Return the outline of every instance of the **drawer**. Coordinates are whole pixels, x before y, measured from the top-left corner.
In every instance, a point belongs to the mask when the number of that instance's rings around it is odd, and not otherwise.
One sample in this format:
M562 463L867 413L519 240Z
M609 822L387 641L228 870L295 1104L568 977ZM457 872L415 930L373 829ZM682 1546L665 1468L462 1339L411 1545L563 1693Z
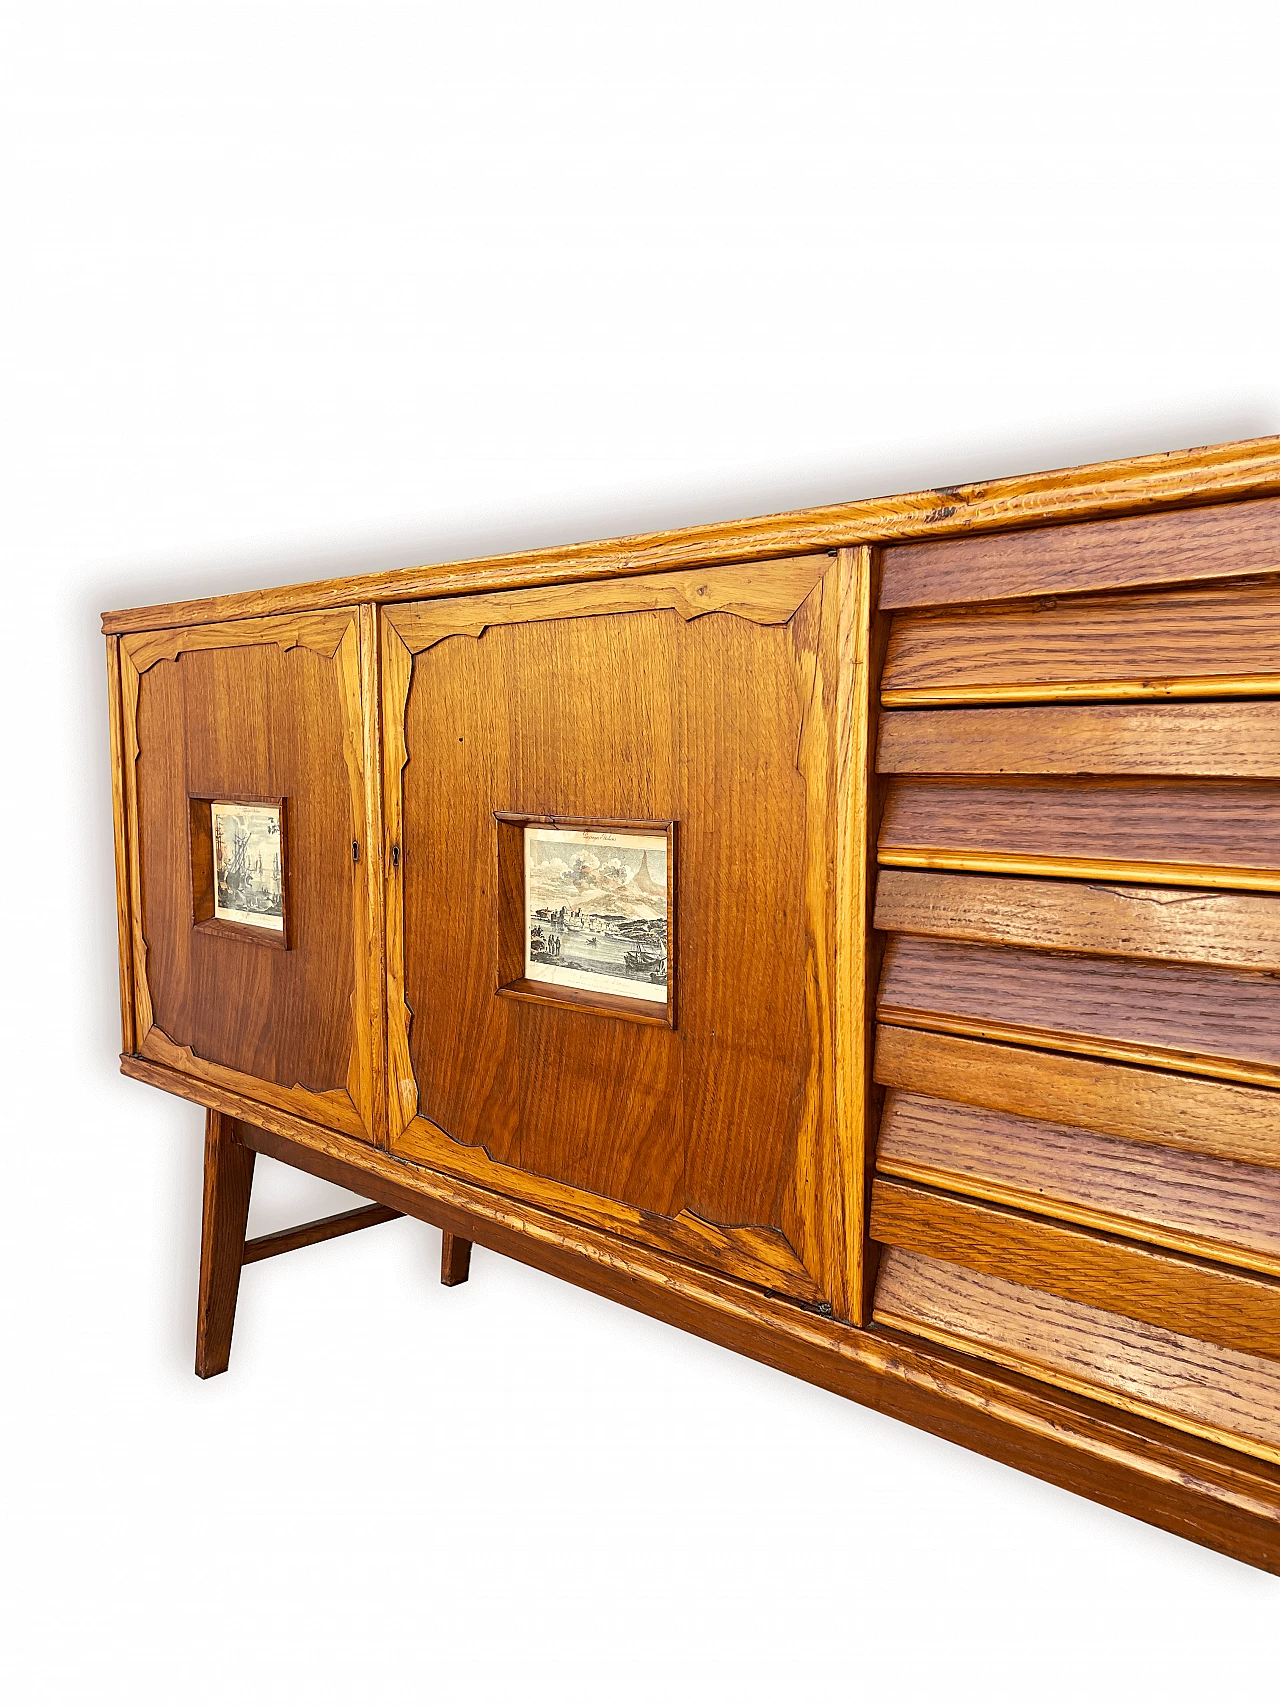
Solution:
M1034 1378L1269 1461L1280 1464L1280 1363L1065 1297L1061 1293L1004 1279L958 1263L895 1247L883 1254L873 1312L878 1323L991 1361Z
M1280 1140L1280 1095L1273 1091L1232 1086L982 1042L886 1026L879 1035L875 1072L887 1088L877 1146L877 1169L885 1175L1115 1233L1280 1277Z
M874 1298L875 1322L940 1343L1275 1462L1280 1462L1280 1284L1270 1279L941 1191L876 1178L872 1195L871 1233L884 1247Z

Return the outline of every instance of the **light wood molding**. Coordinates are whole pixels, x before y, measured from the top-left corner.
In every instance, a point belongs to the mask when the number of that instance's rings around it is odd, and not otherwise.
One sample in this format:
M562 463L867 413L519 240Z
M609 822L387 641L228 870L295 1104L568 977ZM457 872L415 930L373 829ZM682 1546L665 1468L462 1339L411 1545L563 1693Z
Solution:
M878 618L879 559L872 547L861 547L839 553L838 567L841 626L839 653L841 661L837 724L839 749L837 770L836 1097L846 1214L852 1226L865 1226L868 1176L874 1153L879 1098L872 1071L875 991L879 975L878 940L872 928L875 857L881 793L874 769L878 721L877 688L889 624ZM866 1321L870 1306L870 1275L865 1240L851 1242L853 1259L848 1281L852 1320Z
M277 645L283 652L301 646L331 658L337 651L356 612L347 607L307 615L222 622L151 633L129 633L122 642L140 675L161 661L174 661L185 651L249 645Z
M440 565L404 569L104 614L104 632L127 632L376 600L397 601L580 581L828 551L857 544L947 537L1280 493L1280 436L1198 449L1164 453L762 517Z
M929 849L888 845L880 847L878 857L881 866L1052 878L1069 878L1126 884L1191 885L1198 887L1271 893L1280 892L1280 871L1259 871L1246 868L1180 865L1164 862L1117 861L1077 858L1050 858L1019 854L975 853L971 850Z
M885 708L917 708L980 705L1181 699L1224 699L1274 696L1280 693L1280 673L1266 676L1197 676L1137 679L1091 680L1047 684L1034 682L982 683L912 689L885 689L881 702Z
M417 654L452 636L478 638L492 625L624 614L669 609L687 621L717 612L768 625L788 623L831 566L830 555L822 554L770 561L628 578L607 584L573 583L400 605L387 609L387 618L411 653Z
M414 658L385 609L380 614L382 681L382 732L384 843L382 869L385 892L386 1010L388 1068L388 1143L392 1148L419 1110L419 1093L409 1050L411 1014L405 995L403 859L403 771L408 759L405 732L406 711Z
M327 1125L355 1139L367 1140L370 1136L363 1111L348 1087L318 1092L297 1084L291 1087L276 1086L238 1070L201 1058L188 1046L178 1044L154 1023L138 1044L138 1053L145 1059L200 1080L319 1124Z
M533 1204L553 1214L644 1244L686 1261L726 1273L739 1280L813 1304L823 1304L825 1295L782 1232L775 1228L755 1227L726 1228L707 1222L685 1210L675 1217L667 1218L496 1162L480 1147L462 1146L424 1117L417 1116L396 1139L397 1154L443 1172L502 1193L507 1199Z
M122 1048L125 1053L132 1053L135 1043L133 973L133 927L129 885L128 805L125 773L123 712L120 666L120 643L117 637L108 635L106 645L107 659L108 705L118 949Z

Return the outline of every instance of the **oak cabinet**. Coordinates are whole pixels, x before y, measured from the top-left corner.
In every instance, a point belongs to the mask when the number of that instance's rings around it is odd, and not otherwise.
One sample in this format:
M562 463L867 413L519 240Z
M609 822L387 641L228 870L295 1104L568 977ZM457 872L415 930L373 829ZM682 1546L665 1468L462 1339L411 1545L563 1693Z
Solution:
M672 534L107 615L125 1071L208 1109L197 1370L226 1369L242 1264L407 1213L443 1229L442 1280L461 1284L475 1240L1270 1570L1280 1558L1280 442L1260 442ZM376 1206L245 1243L245 1217L258 1152L353 1188Z

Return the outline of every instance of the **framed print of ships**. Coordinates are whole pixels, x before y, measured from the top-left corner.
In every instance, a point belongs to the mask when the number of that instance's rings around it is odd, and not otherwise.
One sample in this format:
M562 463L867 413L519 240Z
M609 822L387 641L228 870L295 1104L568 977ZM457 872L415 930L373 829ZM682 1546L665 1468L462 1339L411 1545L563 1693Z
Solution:
M284 890L281 804L211 802L215 920L284 932Z
M670 914L666 834L532 824L524 826L525 882L525 977L532 982L667 1003L670 973Z

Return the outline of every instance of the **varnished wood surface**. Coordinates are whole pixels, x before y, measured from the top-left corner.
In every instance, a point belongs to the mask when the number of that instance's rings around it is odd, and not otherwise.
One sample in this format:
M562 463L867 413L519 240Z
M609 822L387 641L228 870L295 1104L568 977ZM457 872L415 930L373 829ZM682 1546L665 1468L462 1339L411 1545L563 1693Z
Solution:
M1117 883L1140 882L1280 890L1280 788L1265 783L1093 778L1062 780L1029 777L1016 780L971 781L940 779L895 782L888 790L880 831L879 858L884 863L1094 877Z
M926 540L887 548L881 603L886 609L1003 599L1245 576L1280 569L1280 503L1270 499L1221 507L1191 509L1173 514L1145 515L957 540Z
M1261 439L1127 459L751 519L419 568L386 571L283 588L104 613L104 631L125 632L375 600L403 600L599 578L831 550L860 543L963 535L981 530L1025 527L1033 523L1242 499L1280 491L1280 438ZM933 578L942 592L905 602L940 602L954 595L955 573L949 567ZM1004 596L1042 590L1035 579L1028 586L1015 575ZM1252 556L1228 571L1239 576L1258 567ZM1240 532L1241 522L1228 516L1225 525ZM1178 579L1195 573L1180 567Z
M388 785L401 796L386 812L402 849L390 920L392 1057L401 1081L401 1116L420 1110L395 1141L398 1149L439 1160L442 1133L458 1169L518 1168L520 1196L559 1201L566 1188L633 1212L638 1236L694 1242L713 1255L702 1228L734 1229L724 1248L736 1249L753 1228L752 1264L774 1249L784 1256L773 1283L808 1301L816 1292L840 1312L859 1296L857 1227L844 1219L850 1164L838 1136L835 1036L842 895L835 880L841 679L841 585L854 597L850 564L831 559L827 574L785 625L716 611L691 622L669 609L485 624L479 636L453 635L409 661L398 612L384 620L387 731ZM507 963L499 936L497 813L610 822L673 821L677 828L676 1030L555 1005L499 1000L494 971ZM778 613L795 595L786 565ZM403 993L393 976L402 957Z
M672 1256L814 1305L823 1302L824 1293L779 1229L759 1226L720 1227L684 1210L661 1215L617 1199L552 1180L491 1158L483 1147L465 1147L420 1116L400 1136L394 1147L402 1157L503 1194L511 1202L534 1204L545 1211L622 1238L636 1240Z
M382 1117L382 988L377 969L382 915L379 861L368 859L369 834L380 836L379 810L365 784L376 749L376 700L361 670L372 668L373 614L347 610L130 637L121 648L137 1048L157 1060L216 1078L333 1121L354 1135L375 1135ZM289 814L288 952L239 936L194 930L189 824L189 799L286 799Z
M873 924L875 850L884 791L874 767L879 712L876 686L881 672L889 622L878 614L879 556L870 547L839 553L840 603L840 670L836 726L837 746L836 791L838 810L836 876L836 1109L848 1224L861 1229L865 1224L869 1173L873 1162L881 1099L872 1069L875 1000L879 982L882 939ZM850 1285L850 1319L861 1324L868 1319L874 1257L860 1237L854 1246Z
M883 713L877 764L882 773L902 775L968 775L1163 776L1277 779L1280 775L1280 704L1265 700L1194 703L982 707L953 710L893 710Z
M1245 583L1163 590L1153 593L1018 601L1013 603L900 614L894 618L882 684L883 703L888 706L991 700L1090 699L1233 696L1280 693L1280 575Z
M1269 975L1212 967L1186 967L1092 956L1060 954L896 935L886 951L878 1011L885 1024L910 1023L1160 1064L1186 1066L1248 1082L1280 1085L1280 981Z
M758 1291L580 1226L424 1169L228 1092L211 1093L225 1111L252 1121L254 1147L290 1165L380 1200L507 1255L1115 1508L1271 1571L1280 1572L1280 1473L1259 1461L976 1360L889 1330L870 1332L828 1320ZM200 1082L130 1056L120 1062L126 1075L196 1101L211 1095Z
M470 1241L446 1231L442 1234L441 1284L451 1287L463 1284L468 1280L472 1247Z
M1280 972L1280 898L1267 895L1007 877L919 870L883 869L877 879L875 921L878 929L964 941L1237 967L1251 971Z
M943 1260L1100 1309L1109 1310L1258 1357L1280 1358L1280 1283L1269 1278L1051 1219L877 1176L872 1194L871 1234L879 1242Z
M1084 1126L1097 1133L1270 1168L1280 1168L1280 1096L1271 1090L997 1043L892 1026L878 1028L874 1074L883 1086L1060 1124Z
M876 1297L876 1320L962 1351L993 1358L1023 1372L1265 1458L1280 1464L1280 1364L1177 1334L1156 1326L902 1250L893 1250L883 1262Z
M375 1204L322 1218L247 1241L244 1248L243 1263L248 1264L309 1246L402 1217L402 1212Z
M1134 1237L1280 1276L1280 1168L1260 1167L1097 1134L1079 1126L1044 1121L895 1090L887 1100L879 1134L877 1166L882 1173Z
M225 1372L229 1363L256 1152L242 1144L237 1121L227 1115L209 1108L206 1115L203 1204L195 1372L203 1379Z
M117 637L108 636L106 645L107 661L109 748L111 770L114 858L117 916L118 964L122 1044L124 1053L131 1053L135 1047L132 930L132 909L129 890L129 852L127 832L127 800L124 758L124 735L120 669L120 643Z
M578 582L393 606L387 612L388 619L412 654L418 654L446 638L462 634L477 639L492 625L670 610L686 621L717 611L764 624L787 624L832 565L828 553L776 560L625 578L606 583Z

